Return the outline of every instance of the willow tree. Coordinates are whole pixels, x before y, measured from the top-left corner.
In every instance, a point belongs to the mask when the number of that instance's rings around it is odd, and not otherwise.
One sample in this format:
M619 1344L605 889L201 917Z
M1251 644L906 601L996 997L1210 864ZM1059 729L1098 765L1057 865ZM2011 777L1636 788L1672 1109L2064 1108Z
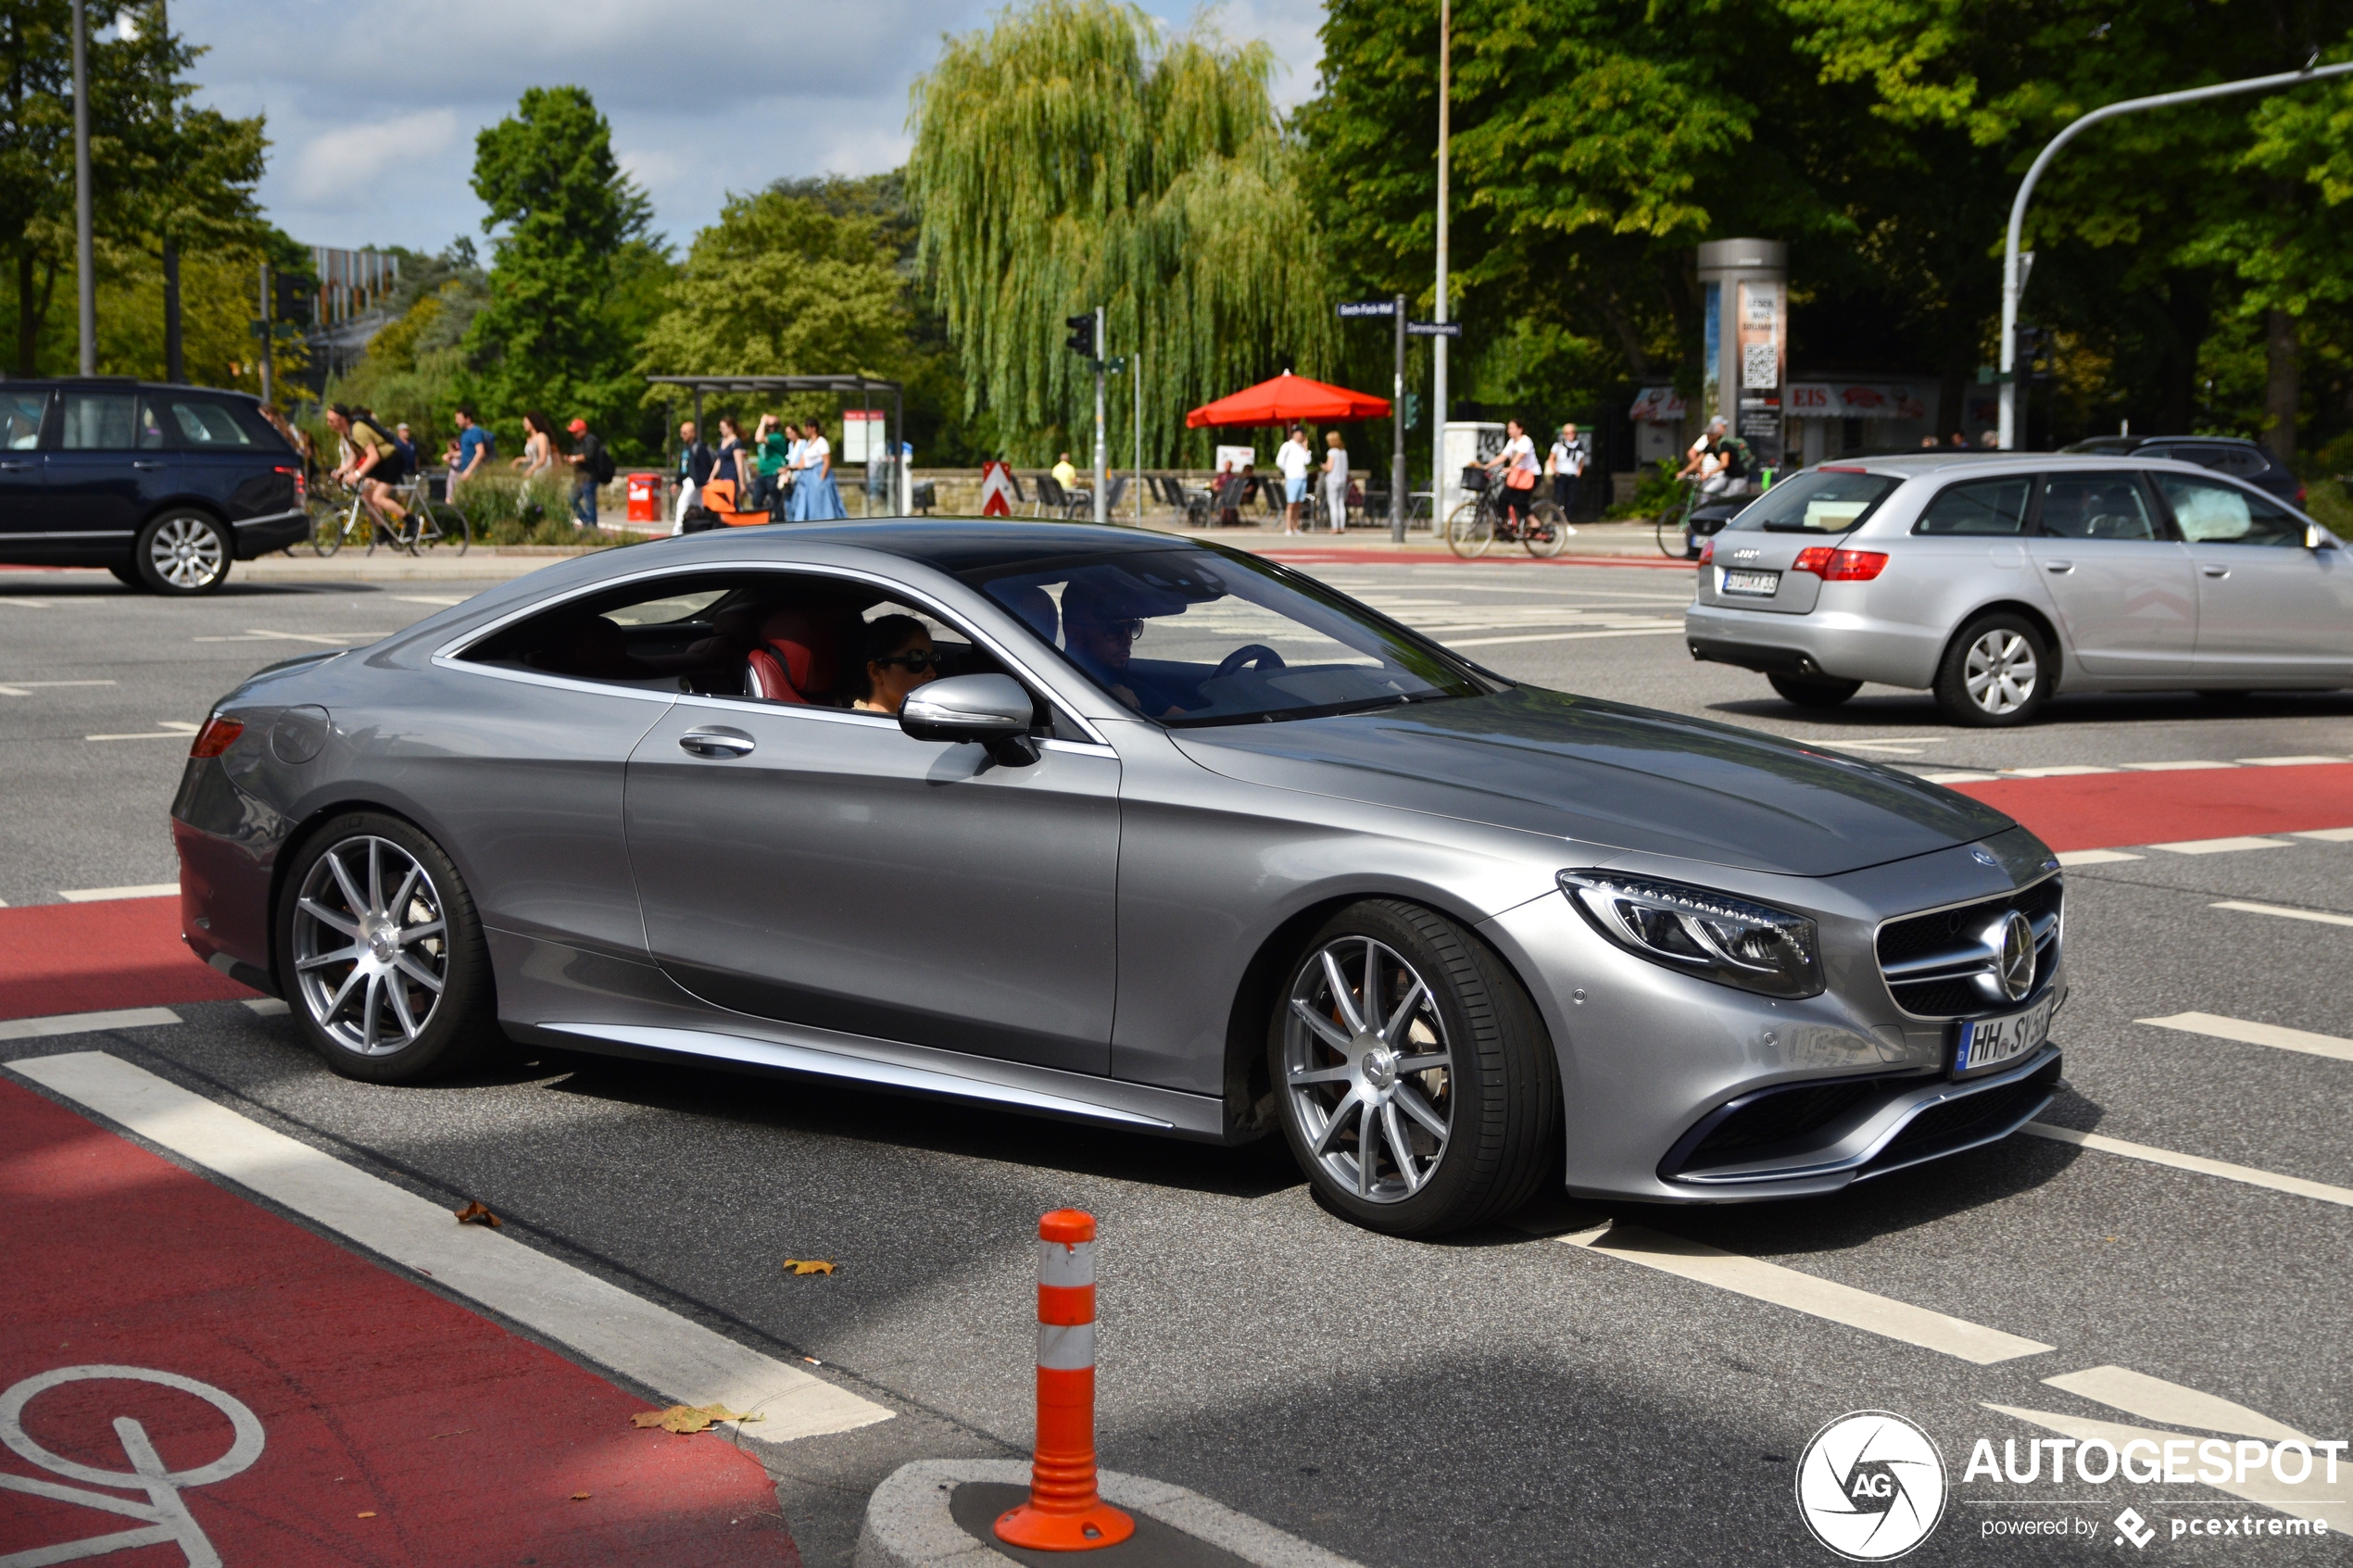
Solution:
M1108 354L1142 358L1146 458L1169 461L1184 435L1183 410L1288 369L1313 375L1327 369L1335 339L1318 234L1298 188L1295 154L1267 94L1273 54L1262 42L1234 46L1202 30L1169 38L1141 8L1103 0L1040 0L1002 15L992 28L949 41L937 67L913 87L908 188L920 214L919 275L944 319L963 371L966 416L992 420L1014 457L1042 459L1058 441L1077 454L1092 433L1092 380L1085 361L1065 349L1065 318L1104 305ZM1131 388L1114 378L1109 394L1114 466L1129 456Z

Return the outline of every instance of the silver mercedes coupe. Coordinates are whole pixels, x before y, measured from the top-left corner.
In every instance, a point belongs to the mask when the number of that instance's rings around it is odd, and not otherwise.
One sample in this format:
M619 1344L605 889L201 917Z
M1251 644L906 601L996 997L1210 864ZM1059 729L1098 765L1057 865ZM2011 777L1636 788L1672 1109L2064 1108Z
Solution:
M1498 1218L1552 1182L1587 1198L1685 1202L1814 1195L2007 1136L2049 1101L2061 1070L2050 1022L2064 999L2062 878L2046 847L1994 809L1920 780L1756 733L1510 683L1291 569L1214 546L1116 526L941 521L739 529L619 549L547 568L368 646L266 669L219 703L196 740L173 807L186 941L214 967L289 1002L301 1031L339 1072L386 1084L455 1072L505 1042L835 1080L1192 1139L1239 1143L1280 1129L1321 1198L1363 1225L1426 1236Z

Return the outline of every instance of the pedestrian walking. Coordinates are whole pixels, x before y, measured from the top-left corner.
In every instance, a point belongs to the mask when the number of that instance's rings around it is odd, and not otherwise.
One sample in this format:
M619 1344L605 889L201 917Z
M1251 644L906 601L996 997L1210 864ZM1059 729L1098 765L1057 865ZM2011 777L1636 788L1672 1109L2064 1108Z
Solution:
M574 471L573 508L575 525L591 528L598 525L598 487L611 481L616 468L607 449L583 419L573 418L567 429L574 440L573 451L566 456Z
M1339 431L1327 431L1327 451L1322 467L1322 481L1329 529L1332 533L1344 533L1346 526L1350 468L1349 457Z
M738 424L732 415L721 415L718 420L719 442L714 453L711 478L732 483L736 490L736 498L729 509L742 508L747 482L741 462L744 446Z
M1297 523L1299 509L1307 496L1307 475L1313 461L1302 427L1295 425L1290 427L1287 439L1277 452L1277 464L1285 483L1284 535L1299 533Z
M480 424L473 409L468 406L459 406L452 416L458 432L456 457L450 467L447 491L448 498L454 501L461 484L470 481L496 458L495 444L491 433Z
M673 536L683 533L686 518L699 504L701 488L711 476L715 457L709 445L700 440L696 423L688 420L678 426L679 446L676 474L678 490L673 519Z
M830 446L818 421L812 420L804 426L806 437L799 449L799 461L788 521L813 521L842 520L846 516L832 472Z
M545 412L531 410L523 415L525 438L522 455L511 461L526 482L553 470L556 461L552 425Z
M749 458L753 470L749 501L743 509L754 511L776 510L781 497L782 478L789 458L789 440L781 422L774 414L762 414L756 428Z
M1590 458L1575 422L1563 423L1548 456L1546 467L1551 479L1554 501L1566 521L1573 521L1579 502L1581 481Z

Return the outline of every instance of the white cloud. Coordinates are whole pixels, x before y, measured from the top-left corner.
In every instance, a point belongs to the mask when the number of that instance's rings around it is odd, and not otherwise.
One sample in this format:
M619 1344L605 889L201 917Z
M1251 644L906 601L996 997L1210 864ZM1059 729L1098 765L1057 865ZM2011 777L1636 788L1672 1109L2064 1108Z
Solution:
M483 210L469 185L475 132L510 114L526 87L574 83L586 88L611 121L624 164L652 196L657 224L682 244L714 217L727 193L755 190L780 177L879 172L904 161L909 84L937 57L940 38L986 25L1002 0L770 0L757 7L673 0L387 0L359 9L327 0L173 0L172 22L208 52L195 68L203 100L231 114L267 113L272 149L260 196L271 219L304 244L398 244L435 250L459 233L479 234ZM1229 39L1266 38L1278 56L1273 90L1286 109L1314 92L1323 0L1232 0L1213 20ZM1183 0L1144 0L1173 29L1194 19Z
M458 137L457 113L447 107L424 110L380 121L342 126L320 132L296 150L291 183L296 195L307 202L335 210L368 210L380 201L383 193L377 187L387 172L407 162L429 162L450 148Z

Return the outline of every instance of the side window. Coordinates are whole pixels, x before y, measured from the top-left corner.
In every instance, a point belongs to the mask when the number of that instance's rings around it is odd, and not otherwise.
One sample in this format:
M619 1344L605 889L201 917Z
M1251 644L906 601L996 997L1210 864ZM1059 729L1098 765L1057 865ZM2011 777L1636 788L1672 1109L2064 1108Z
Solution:
M2182 474L2157 473L2156 478L2183 537L2193 543L2222 543L2257 546L2301 546L2303 527L2289 512L2267 498L2238 486Z
M2040 532L2045 535L2089 540L2153 541L2162 536L2134 473L2118 469L2110 470L2045 474L2041 479Z
M459 655L466 662L565 676L661 692L741 692L745 648L718 613L733 598L747 593L746 574L700 572L647 581L573 599L510 625Z
M167 424L180 446L197 449L234 449L250 447L254 443L228 404L218 400L175 395L168 396L164 405Z
M1914 526L1915 534L2016 535L2023 531L2032 480L2024 475L2008 478L1974 481L1948 485L1933 497Z
M47 406L48 395L45 389L34 390L9 390L0 393L0 441L8 450L28 451L37 449L43 419Z
M130 392L85 392L69 390L64 395L59 448L68 451L160 450L164 444L163 429L155 408L137 394Z

